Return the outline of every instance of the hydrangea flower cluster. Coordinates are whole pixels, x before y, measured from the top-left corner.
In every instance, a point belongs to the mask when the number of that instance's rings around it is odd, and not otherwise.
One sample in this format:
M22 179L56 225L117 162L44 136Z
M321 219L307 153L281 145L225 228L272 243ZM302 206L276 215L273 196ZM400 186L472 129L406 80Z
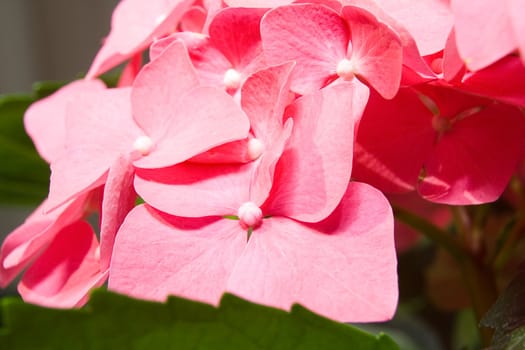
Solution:
M157 301L175 295L215 304L226 291L252 301L285 309L297 302L318 313L340 321L366 322L390 319L395 311L398 296L392 208L383 193L415 192L428 201L447 204L480 204L498 199L525 152L525 47L523 21L516 17L524 1L508 1L508 8L495 1L437 0L415 1L351 0L292 1L288 0L122 0L113 14L111 30L85 78L69 84L30 107L25 116L25 128L52 171L49 196L35 212L3 242L0 253L0 286L6 286L25 269L17 289L26 301L53 307L83 306L90 290L107 282L110 290ZM108 88L96 77L127 61L117 88ZM100 223L95 229L85 220L96 212ZM142 65L143 51L149 52L149 62ZM505 33L496 35L495 26Z

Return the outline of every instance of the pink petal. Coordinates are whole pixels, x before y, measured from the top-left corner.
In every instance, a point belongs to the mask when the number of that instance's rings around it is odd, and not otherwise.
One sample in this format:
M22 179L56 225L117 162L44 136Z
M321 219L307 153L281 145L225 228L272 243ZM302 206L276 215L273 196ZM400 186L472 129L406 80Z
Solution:
M427 175L419 185L418 190L423 197L434 202L457 205L479 204L494 201L500 196L516 168L518 161L523 154L525 147L525 121L521 112L517 109L503 105L491 105L485 107L479 112L456 122L451 129L443 134L425 165Z
M236 261L246 245L246 234L235 220L209 218L187 219L163 215L145 206L138 206L129 214L119 232L116 241L110 270L109 289L136 297L154 300L165 300L168 295L175 295L210 303L217 304L225 289L227 280Z
M25 301L49 307L67 308L77 306L86 300L87 293L93 288L99 286L104 282L105 276L100 270L99 261L97 257L98 242L92 228L87 222L79 221L61 230L47 249L26 272L18 287L19 292Z
M262 53L262 49L260 31L260 24L261 18L266 10L262 9L234 8L225 8L217 13L210 24L209 29L209 35L212 45L225 55L225 56L235 69L241 70Z
M336 70L338 62L345 58L349 35L348 29L343 19L334 11L322 5L306 4L298 4L275 8L266 13L261 22L261 34L265 56L269 65L276 65L293 60L297 64L292 76L292 83L291 88L296 92L302 94L313 92L319 89L336 76Z
M203 7L199 6L192 6L185 12L180 21L180 25L181 31L186 32L191 32L200 33L203 31L206 18L206 11Z
M241 204L249 199L249 188L255 163L250 163L243 165L215 164L201 164L186 162L169 168L150 170L138 169L134 184L137 192L147 203L156 208L170 214L187 217L201 217L213 215L234 215Z
M359 81L328 86L315 94L302 96L285 112L294 119L294 128L289 141L275 171L274 184L267 207L268 213L286 216L302 221L315 222L322 220L332 212L338 204L346 190L352 168L352 160L354 137L354 126L359 121L368 99L368 88Z
M159 41L152 46L152 54L156 51L158 52L164 46L169 45L170 40L181 40L187 48L189 56L199 78L199 82L203 85L208 85L224 88L224 75L227 70L232 68L232 64L223 53L218 48L214 46L210 38L198 33L189 33L184 32L180 33L176 33Z
M119 78L117 86L122 87L130 86L132 85L142 66L142 54L137 54L132 56L130 60L126 65L123 70Z
M178 103L181 96L198 85L197 77L187 53L186 49L182 43L177 41L172 43L163 51L161 55L151 62L143 67L140 73L136 79L133 86L131 98L132 102L133 116L137 124L151 137L158 136L160 130L164 130L165 126L177 111L174 108Z
M130 154L133 150L133 142L143 133L133 121L130 103L130 88L104 90L98 93L86 94L69 107L66 123L68 135L66 144L67 150L51 166L52 171L49 197L48 210L83 192L96 187L104 183L107 172L114 161L122 154Z
M511 23L509 19L508 8L500 3L490 0L479 0L474 2L461 0L451 0L451 7L455 17L455 30L458 49L461 56L470 70L475 71L488 66L516 49L516 45L514 37Z
M244 139L226 143L199 154L189 159L188 162L211 164L244 163L251 162L253 159L253 154L250 153L249 145L253 137L250 135L249 137Z
M135 205L136 194L133 187L134 171L131 161L128 156L120 156L110 167L104 190L102 205L100 231L100 264L102 270L108 270L116 233L128 213Z
M290 4L294 2L294 0L224 0L224 3L231 7L235 7L258 8L272 8L276 7Z
M244 84L241 91L241 104L250 121L251 128L255 136L265 143L271 142L274 134L278 132L282 129L283 121L283 114L286 107L290 102L290 77L294 64L292 62L268 68L260 71L251 76Z
M460 86L461 89L467 91L480 95L495 99L521 107L525 107L525 67L519 57L507 56L488 67L468 75L464 78L463 82Z
M345 0L345 5L350 5L361 8L371 13L381 22L388 25L398 36L402 44L403 50L403 65L404 70L402 79L405 85L410 85L422 83L430 80L434 80L436 76L421 56L419 49L411 33L401 24L375 2L371 0Z
M465 66L463 61L460 56L457 48L455 31L451 31L444 50L443 59L443 78L447 81L452 81L456 79L461 79L465 72Z
M84 214L84 210L87 200L87 196L81 196L72 202L66 203L50 213L44 214L44 210L47 202L43 202L24 223L8 235L2 244L0 252L0 286L5 287L35 258L41 253L54 238L59 231L65 226L80 219Z
M274 182L274 175L277 164L283 153L285 147L292 133L293 127L293 121L290 117L279 132L275 132L270 143L268 143L262 155L256 162L257 163L250 186L250 201L255 203L258 205L262 204L268 197Z
M83 94L87 92L96 91L105 89L105 85L100 80L89 81L79 80L71 83L63 87L50 96L36 102L31 105L25 113L24 119L24 123L26 131L33 141L39 154L49 163L55 160L63 151L65 147L66 131L66 107L70 102L72 103Z
M424 56L438 52L444 48L446 40L454 22L453 16L446 1L440 0L411 1L403 0L391 1L393 0L375 0L388 14L405 27L414 38L421 53Z
M393 98L398 91L401 79L402 64L403 58L403 51L400 40L397 35L384 24L380 22L372 15L366 11L356 7L348 6L343 8L342 16L348 21L351 32L351 60L354 64L357 76L363 78L385 98L389 99Z
M248 134L250 125L248 119L241 109L227 93L216 88L208 87L199 87L188 92L182 97L178 99L177 104L165 106L166 110L165 114L173 113L171 118L164 124L155 125L154 135L159 135L154 139L155 147L151 153L135 161L133 165L143 168L158 168L173 165L184 161L198 154L225 143L245 138Z
M375 93L371 94L357 133L354 163L352 175L354 179L368 183L384 191L397 193L413 190L415 186L424 161L431 150L436 134L432 126L432 113L421 101L417 93L409 89L401 89L393 100L385 100Z
M281 308L288 309L295 303L299 303L317 313L340 321L353 322L383 321L392 317L396 308L398 291L397 286L396 261L393 232L393 216L388 202L380 192L365 184L351 183L340 205L326 220L314 225L305 225L286 218L274 217L265 220L260 227L254 230L246 248L236 264L228 281L227 290L251 301Z
M470 109L488 105L491 102L485 98L463 93L456 89L445 86L427 84L418 86L417 90L431 99L437 109L432 112L446 119L452 120L461 114Z
M152 0L145 2L142 0L122 0L117 6L113 14L111 26L111 30L102 47L95 58L86 76L89 79L99 75L116 66L135 54L146 48L155 36L159 37L173 30L184 13L192 4L194 0Z
M275 166L282 154L286 142L291 134L292 126L292 119L288 120L284 126L282 121L285 108L290 101L290 74L293 68L293 62L272 67L260 71L251 76L245 83L241 91L241 104L250 119L251 128L257 140L262 142L264 149L255 172L250 189L250 200L256 203L262 203L267 197L272 186Z
M519 50L521 59L523 64L525 65L525 21L523 21L523 13L525 13L525 1L521 0L508 0L508 13L513 30L514 37Z

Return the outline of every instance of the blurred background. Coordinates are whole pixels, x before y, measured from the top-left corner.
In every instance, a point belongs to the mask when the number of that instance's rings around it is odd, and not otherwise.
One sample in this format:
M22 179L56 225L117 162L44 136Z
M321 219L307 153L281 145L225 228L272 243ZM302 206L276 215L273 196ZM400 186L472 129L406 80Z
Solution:
M103 39L109 31L112 11L119 0L44 0L0 0L0 94L30 93L32 84L37 81L52 80L61 80L70 81L87 71ZM0 237L4 236L23 221L32 208L0 206Z
M0 94L15 92L29 92L33 82L43 80L70 80L76 77L79 73L86 72L104 37L109 32L111 13L118 0L92 0L88 1L78 0L0 0Z

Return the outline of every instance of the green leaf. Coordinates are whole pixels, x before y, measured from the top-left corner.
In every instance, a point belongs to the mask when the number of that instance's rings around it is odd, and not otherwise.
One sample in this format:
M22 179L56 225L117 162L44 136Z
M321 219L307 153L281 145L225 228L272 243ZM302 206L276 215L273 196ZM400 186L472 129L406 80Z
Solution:
M229 294L224 295L218 308L205 304L178 298L171 298L164 304L133 299L97 289L92 295L89 303L85 308L77 310L64 310L48 309L28 304L13 298L4 299L0 311L2 318L0 332L0 344L7 349L181 349L281 349L312 349L399 350L398 346L386 335L372 335L358 329L323 318L299 306L294 306L290 313L251 303Z
M23 124L23 117L26 110L33 102L48 96L68 83L64 81L46 81L33 83L33 94L0 95L0 158L2 162L0 169L0 204L38 205L47 196L50 172L48 165L38 155L31 140L25 132ZM118 81L119 72L105 74L101 78L107 86L115 86Z
M522 266L520 270L487 313L481 321L481 325L495 329L491 350L525 349L525 303L523 302L525 299L525 266Z
M38 156L30 139L25 132L23 124L23 117L25 110L36 100L32 96L22 95L11 95L7 96L0 96L0 158L2 162L0 169L0 203L11 204L23 204L34 205L40 203L47 195L50 171L47 164Z

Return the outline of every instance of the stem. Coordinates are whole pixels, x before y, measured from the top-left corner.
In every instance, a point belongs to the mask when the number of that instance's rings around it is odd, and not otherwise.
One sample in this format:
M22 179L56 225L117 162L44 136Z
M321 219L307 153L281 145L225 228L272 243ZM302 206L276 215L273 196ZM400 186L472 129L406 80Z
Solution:
M408 225L416 229L421 233L439 245L451 254L461 268L463 276L478 323L495 301L498 294L491 271L479 262L463 248L453 236L430 222L402 208L394 207L393 210L396 218ZM481 328L480 333L484 346L489 346L491 341L493 330L488 328Z
M468 242L468 235L470 224L468 213L466 211L465 207L461 206L449 206L452 213L456 229L464 244Z
M498 296L498 292L491 271L471 258L467 258L458 263L461 265L464 282L467 288L478 325L485 314L495 302ZM490 328L480 327L479 330L484 348L490 345L494 330Z
M515 220L511 230L505 232L505 229L503 232L504 234L502 238L503 240L496 253L493 266L497 271L503 268L511 257L518 243L523 237L523 229L525 229L525 215L521 213L518 213L516 220Z
M460 261L464 259L466 255L462 248L454 238L448 233L427 220L402 208L394 206L393 209L395 217L402 222L410 226L418 231L422 234L438 244L448 252L458 261Z

